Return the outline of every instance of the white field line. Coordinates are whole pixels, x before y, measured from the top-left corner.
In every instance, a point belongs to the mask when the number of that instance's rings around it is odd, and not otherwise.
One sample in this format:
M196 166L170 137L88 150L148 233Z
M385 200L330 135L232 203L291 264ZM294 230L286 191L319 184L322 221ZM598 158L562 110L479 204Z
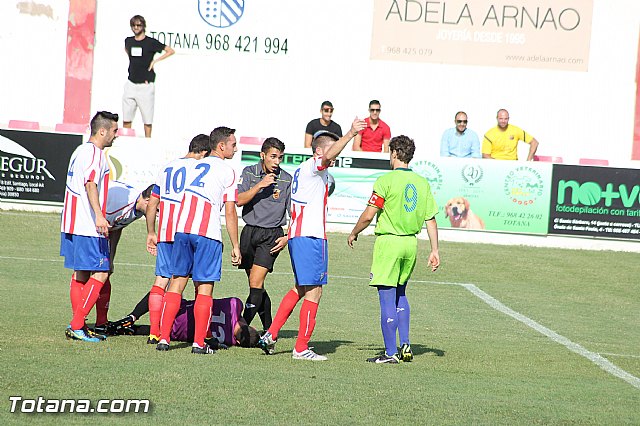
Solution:
M640 388L640 378L634 376L618 367L597 353L591 352L579 344L575 343L563 336L508 307L477 287L473 284L453 282L444 282L417 280L411 282L431 284L460 286L464 288L496 310L515 319L547 337L553 341L562 345L571 351L586 358L608 373L623 380L639 390ZM62 262L62 259L42 259L18 257L0 256L0 259L36 261ZM147 264L125 263L115 262L114 265L150 267L153 265ZM333 276L331 277L339 279L362 280L369 280L364 277L342 276ZM292 275L292 272L274 272L274 274L281 275ZM235 269L224 269L225 272L240 271ZM621 356L614 354L606 354L613 356ZM624 355L626 356L637 357L633 355Z

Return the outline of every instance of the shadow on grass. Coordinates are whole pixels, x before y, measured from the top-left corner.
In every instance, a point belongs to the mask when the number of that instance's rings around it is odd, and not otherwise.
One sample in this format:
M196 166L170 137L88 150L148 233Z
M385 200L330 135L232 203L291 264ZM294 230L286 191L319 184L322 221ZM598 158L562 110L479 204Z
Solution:
M414 356L434 356L441 357L445 356L446 351L441 349L433 348L420 344L411 343L411 346ZM385 351L385 348L377 344L372 344L357 348L362 351L381 353Z

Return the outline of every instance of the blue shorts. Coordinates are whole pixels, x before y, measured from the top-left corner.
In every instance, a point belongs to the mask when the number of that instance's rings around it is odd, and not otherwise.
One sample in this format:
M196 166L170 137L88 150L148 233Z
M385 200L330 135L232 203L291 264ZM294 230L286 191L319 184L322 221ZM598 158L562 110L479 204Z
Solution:
M288 247L296 285L303 286L308 286L323 285L327 284L328 268L328 247L327 240L311 237L296 237L288 241Z
M100 237L93 237L77 235L66 233L61 233L60 255L65 257L64 263L64 267L76 271L110 272L110 263L109 256L110 252L108 239Z
M157 253L156 262L155 275L165 278L171 278L171 260L172 254L173 242L159 242L157 245Z
M215 282L220 281L221 276L222 258L222 242L194 234L176 233L174 239L171 262L171 272L173 276L186 277L191 275L194 282Z

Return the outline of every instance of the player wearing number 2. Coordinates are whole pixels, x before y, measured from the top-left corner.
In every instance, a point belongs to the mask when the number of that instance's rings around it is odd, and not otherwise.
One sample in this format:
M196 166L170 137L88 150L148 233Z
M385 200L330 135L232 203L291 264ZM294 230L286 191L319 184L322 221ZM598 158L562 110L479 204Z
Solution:
M259 345L267 355L273 353L279 330L287 320L300 299L304 299L300 311L300 320L298 336L292 355L293 359L316 361L325 361L326 357L315 353L308 345L315 326L318 306L322 293L322 287L327 283L328 257L327 239L325 230L327 209L328 185L328 169L346 145L365 125L364 121L356 118L353 122L350 131L342 138L326 130L320 131L315 134L312 141L313 156L304 162L296 169L291 186L291 222L288 232L290 257L295 279L295 285L285 296L280 304L272 325L260 340Z
M185 157L174 160L162 167L155 184L145 213L147 225L147 250L152 254L157 256L155 273L156 277L149 296L150 335L148 340L148 344L157 344L160 339L160 319L164 294L171 275L170 271L172 250L180 205L186 184L186 174L194 162L208 156L210 151L210 139L208 135L200 134L192 139L189 146L189 151ZM137 320L129 315L114 323L124 327L132 325ZM159 226L156 234L156 216L159 211Z
M161 322L161 339L157 346L158 350L164 351L169 349L170 333L177 313L180 307L182 293L190 275L196 287L197 294L194 306L195 327L192 354L212 354L212 350L204 341L207 331L213 303L212 297L214 282L220 281L222 265L222 238L220 226L220 212L224 207L226 227L232 247L231 252L232 265L239 265L241 258L238 240L238 219L236 210L237 190L237 178L234 169L223 160L232 158L237 150L236 141L234 134L235 130L224 127L220 127L213 130L210 136L211 150L210 156L194 164L186 174L186 184L179 212L172 254L171 267L172 278L164 298Z
M414 141L406 136L399 136L391 139L389 147L392 171L378 178L374 184L373 192L365 209L348 238L348 244L352 249L359 233L363 231L377 214L377 223L375 229L376 238L370 277L370 285L378 288L381 313L381 325L385 346L385 353L366 360L370 362L398 364L399 360L409 361L413 359L409 338L410 309L406 293L406 287L416 263L417 245L416 235L421 231L423 222L426 221L427 231L430 242L431 252L428 258L432 271L436 271L440 263L438 248L438 236L435 215L438 209L427 180L409 169L408 164L413 157L415 149ZM399 335L401 347L399 355L396 343L396 331Z

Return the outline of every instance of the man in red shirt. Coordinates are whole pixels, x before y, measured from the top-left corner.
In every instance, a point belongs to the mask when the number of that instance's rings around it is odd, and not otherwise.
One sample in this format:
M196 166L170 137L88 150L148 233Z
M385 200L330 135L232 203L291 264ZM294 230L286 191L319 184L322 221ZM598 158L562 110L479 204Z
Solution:
M354 151L389 152L389 143L391 136L390 127L383 121L379 117L381 109L379 100L372 100L369 104L369 110L370 116L364 120L368 126L358 133L355 138L352 149Z

